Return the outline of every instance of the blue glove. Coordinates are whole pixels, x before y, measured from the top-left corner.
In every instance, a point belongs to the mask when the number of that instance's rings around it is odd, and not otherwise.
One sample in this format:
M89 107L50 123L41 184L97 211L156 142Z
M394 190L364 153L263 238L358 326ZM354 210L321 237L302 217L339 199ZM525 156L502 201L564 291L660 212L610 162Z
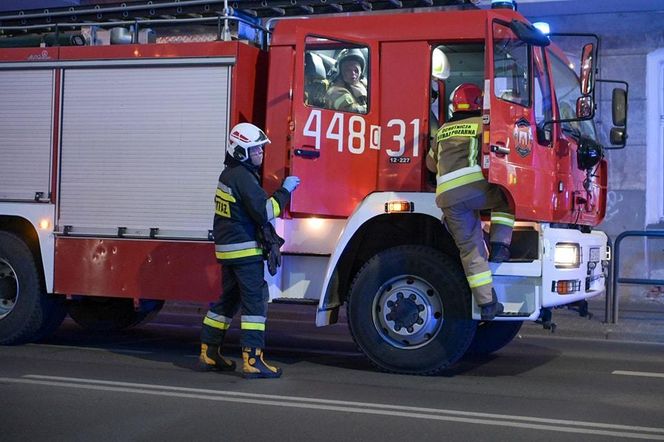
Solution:
M282 188L283 187L291 193L299 186L300 182L300 178L296 176L287 176L282 184Z

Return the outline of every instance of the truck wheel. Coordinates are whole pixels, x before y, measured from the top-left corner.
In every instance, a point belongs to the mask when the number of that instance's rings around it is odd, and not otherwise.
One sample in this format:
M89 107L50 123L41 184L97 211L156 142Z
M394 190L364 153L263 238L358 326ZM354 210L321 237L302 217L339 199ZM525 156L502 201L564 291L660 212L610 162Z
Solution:
M431 375L436 374L458 361L464 354L474 335L476 324L471 318L471 294L462 268L459 264L436 249L423 246L399 246L380 252L369 260L357 274L351 286L348 307L348 321L351 334L359 348L376 366L383 370L398 373Z
M35 341L49 334L59 326L64 316L65 310L62 298L46 294L43 288L42 278L30 249L20 238L13 234L6 232L0 232L0 344L5 345L17 344Z
M135 309L133 299L123 298L107 298L84 297L71 301L68 308L69 315L79 326L92 331L116 331L132 327L151 320L160 310L165 302L158 300L141 300L138 310Z
M483 321L478 324L475 336L466 353L468 355L488 355L501 349L512 341L517 335L524 321Z

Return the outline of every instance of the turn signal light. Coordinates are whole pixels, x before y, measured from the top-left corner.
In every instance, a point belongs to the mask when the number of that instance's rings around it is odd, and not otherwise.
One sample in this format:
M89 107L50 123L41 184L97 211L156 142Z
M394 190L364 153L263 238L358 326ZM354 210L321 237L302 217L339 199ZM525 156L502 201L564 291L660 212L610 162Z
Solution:
M557 293L561 295L565 295L572 294L580 290L581 286L580 280L562 280L558 281L552 281L552 291Z
M385 203L385 213L393 213L414 212L414 203L407 201L389 201Z

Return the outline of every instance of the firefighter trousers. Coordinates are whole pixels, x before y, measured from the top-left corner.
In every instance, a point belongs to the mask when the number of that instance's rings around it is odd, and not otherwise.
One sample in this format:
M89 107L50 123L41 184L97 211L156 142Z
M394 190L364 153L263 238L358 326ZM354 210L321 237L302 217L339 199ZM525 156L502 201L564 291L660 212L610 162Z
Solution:
M501 190L495 186L491 186L487 192L471 199L443 208L443 219L459 250L463 267L475 301L479 306L491 303L493 299L492 291L493 287L491 273L488 263L488 255L481 223L480 210L491 210L492 221L490 231L490 241L509 245L511 241L514 217L507 201Z
M221 265L222 291L219 301L212 305L204 318L201 334L201 342L211 345L221 345L234 316L241 306L241 347L264 348L264 342L265 324L267 311L268 293L267 285L264 279L264 268L263 261L257 261L238 265L226 264Z

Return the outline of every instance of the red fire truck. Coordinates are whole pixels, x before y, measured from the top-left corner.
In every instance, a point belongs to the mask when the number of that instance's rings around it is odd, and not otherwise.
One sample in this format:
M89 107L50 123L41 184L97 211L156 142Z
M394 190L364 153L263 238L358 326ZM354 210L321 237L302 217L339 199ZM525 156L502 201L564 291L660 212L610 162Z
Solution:
M269 281L271 300L317 303L316 325L336 323L340 307L346 306L350 331L359 348L382 370L429 375L445 369L467 353L492 353L510 342L525 321L534 321L550 309L604 294L610 256L606 235L594 228L606 215L607 165L594 121L597 48L592 42L582 47L578 76L564 53L504 1L495 9L447 8L278 20L267 29L258 24L255 35L271 37L260 47L245 38L191 43L138 43L139 29L104 29L117 44L98 45L98 35L80 46L47 46L0 49L0 279L0 344L12 344L42 339L58 327L67 313L79 324L90 329L115 329L135 325L152 317L167 300L210 302L219 295L220 274L210 239L214 192L223 162L229 127L246 120L265 128L270 140L262 173L265 189L275 190L287 174L299 175L302 183L275 229L285 238L282 267ZM434 202L435 182L424 167L432 128L448 119L449 94L458 84L471 82L484 88L483 135L479 163L487 179L503 188L517 216L510 261L491 265L496 291L506 311L494 321L481 321L459 260L458 251ZM367 107L357 114L327 107L324 92L336 70L335 58L344 49L356 49L364 55ZM624 146L626 135L626 86L613 89L611 143ZM239 20L236 15L222 15L224 36ZM8 26L0 44L14 41Z

